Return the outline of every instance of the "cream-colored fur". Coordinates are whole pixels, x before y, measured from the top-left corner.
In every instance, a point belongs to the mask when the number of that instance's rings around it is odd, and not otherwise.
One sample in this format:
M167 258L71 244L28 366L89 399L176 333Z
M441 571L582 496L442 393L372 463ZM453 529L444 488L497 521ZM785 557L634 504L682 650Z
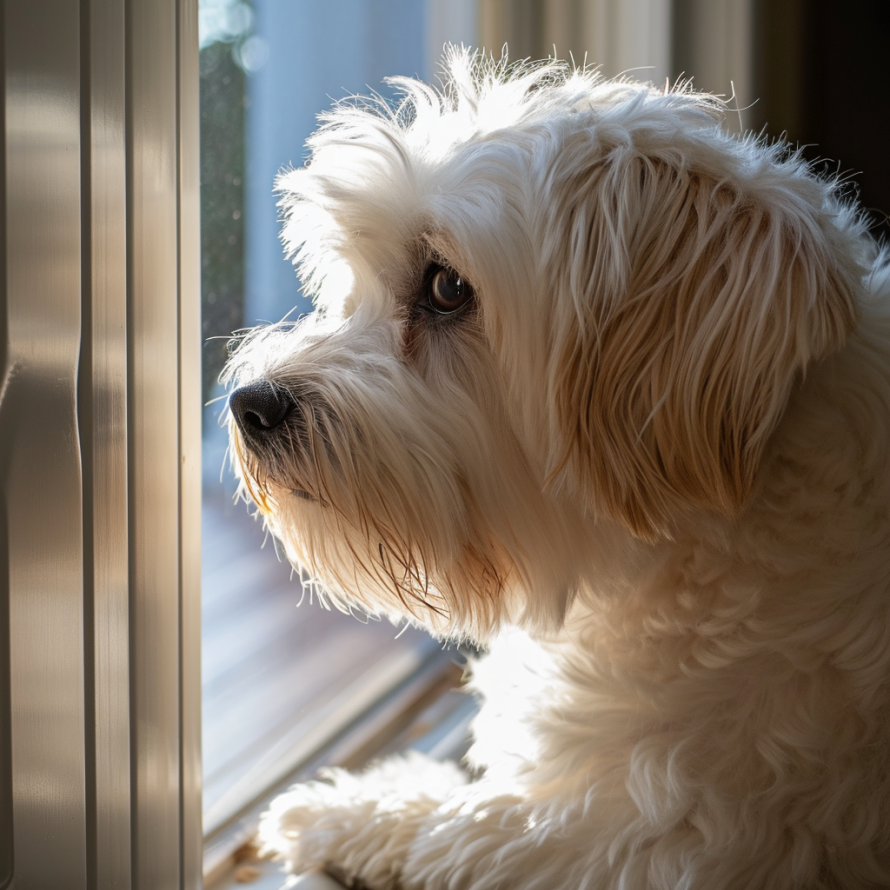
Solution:
M280 177L286 243L318 305L313 317L251 332L230 362L229 376L239 387L266 380L293 405L282 422L249 436L233 421L232 436L242 480L291 558L335 603L420 622L444 637L468 638L491 648L473 679L485 702L475 725L471 782L453 767L413 757L295 788L275 801L261 828L262 841L297 870L325 863L377 890L573 890L577 888L763 890L888 887L890 878L890 273L854 209L787 148L722 132L720 102L682 87L666 91L552 63L515 70L455 51L443 91L399 79L405 98L397 112L375 103L338 105L311 141L310 163ZM431 311L430 281L437 268L461 277L467 302L449 315Z

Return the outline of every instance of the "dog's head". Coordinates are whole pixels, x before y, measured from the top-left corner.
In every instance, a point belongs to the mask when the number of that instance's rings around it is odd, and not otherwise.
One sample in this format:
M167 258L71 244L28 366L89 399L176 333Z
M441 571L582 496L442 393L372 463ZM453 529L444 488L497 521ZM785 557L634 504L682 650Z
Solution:
M808 364L839 348L855 322L862 226L826 183L781 148L723 134L718 101L685 88L663 91L557 65L512 69L455 52L443 91L399 79L405 98L399 109L353 103L336 107L310 142L311 160L278 180L285 217L284 240L318 309L301 323L260 329L247 336L230 362L232 441L243 483L292 559L339 601L360 602L372 611L407 614L441 632L483 639L504 620L545 627L558 623L575 589L621 537L645 541L668 537L708 514L735 517L752 494L766 444L783 413L790 391Z

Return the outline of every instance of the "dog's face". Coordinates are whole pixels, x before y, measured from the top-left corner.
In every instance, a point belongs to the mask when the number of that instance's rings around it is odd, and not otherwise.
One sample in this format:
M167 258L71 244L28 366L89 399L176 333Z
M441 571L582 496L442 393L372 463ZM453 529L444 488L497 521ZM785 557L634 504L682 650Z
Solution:
M552 65L514 73L456 54L444 94L406 80L406 102L398 113L358 106L336 108L312 140L308 166L281 176L284 238L318 307L313 317L251 332L230 361L233 448L243 483L292 559L341 603L359 602L375 613L406 614L440 632L483 639L505 620L544 629L558 625L572 596L625 541L653 541L712 515L735 517L752 494L765 446L803 369L841 344L854 323L857 227L826 184L777 149L732 139L719 131L717 102L688 91L662 92Z

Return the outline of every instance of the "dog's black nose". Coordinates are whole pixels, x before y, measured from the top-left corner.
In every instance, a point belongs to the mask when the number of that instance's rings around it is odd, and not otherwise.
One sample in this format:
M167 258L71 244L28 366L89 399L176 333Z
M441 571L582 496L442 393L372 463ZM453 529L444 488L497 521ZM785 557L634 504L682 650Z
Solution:
M289 394L284 390L277 387L268 380L261 380L235 390L229 398L229 407L242 433L248 437L264 434L278 427L295 405Z

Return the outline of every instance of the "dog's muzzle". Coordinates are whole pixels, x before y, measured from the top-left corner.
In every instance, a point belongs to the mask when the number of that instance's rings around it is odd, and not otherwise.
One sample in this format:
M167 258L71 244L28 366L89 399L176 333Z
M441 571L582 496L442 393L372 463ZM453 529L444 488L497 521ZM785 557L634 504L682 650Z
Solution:
M243 436L250 442L261 442L278 428L295 407L295 403L289 394L267 380L260 380L233 391L229 401L229 408Z

